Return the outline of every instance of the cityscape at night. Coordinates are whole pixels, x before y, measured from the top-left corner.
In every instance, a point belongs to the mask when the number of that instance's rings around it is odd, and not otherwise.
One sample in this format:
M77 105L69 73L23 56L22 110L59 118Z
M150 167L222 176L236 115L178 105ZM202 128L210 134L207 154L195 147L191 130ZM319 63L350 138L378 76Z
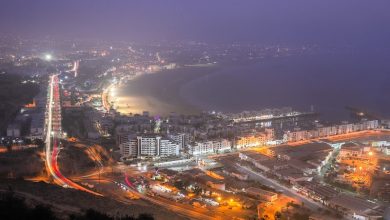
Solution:
M277 1L255 0L187 0L0 0L0 220L9 220L220 220L390 220L390 0L283 0Z

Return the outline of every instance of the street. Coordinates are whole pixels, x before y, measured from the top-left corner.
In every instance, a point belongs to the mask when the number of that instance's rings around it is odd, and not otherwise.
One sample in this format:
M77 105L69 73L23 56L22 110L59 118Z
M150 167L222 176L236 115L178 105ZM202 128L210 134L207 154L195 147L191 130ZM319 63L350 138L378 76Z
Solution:
M283 185L272 179L266 177L261 174L254 171L248 168L243 166L237 165L237 169L238 169L243 172L248 174L252 179L260 181L262 184L274 187L277 190L281 190L286 195L304 203L304 205L314 211L317 211L318 208L323 208L322 205L313 201L298 193L292 189Z

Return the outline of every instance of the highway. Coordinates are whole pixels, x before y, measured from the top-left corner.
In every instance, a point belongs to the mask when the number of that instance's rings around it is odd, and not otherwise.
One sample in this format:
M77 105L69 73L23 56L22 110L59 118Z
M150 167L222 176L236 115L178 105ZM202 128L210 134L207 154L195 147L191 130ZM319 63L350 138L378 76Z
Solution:
M45 155L45 159L46 167L49 173L53 178L55 183L64 187L68 187L87 192L95 195L102 196L102 195L79 185L62 175L57 160L60 150L60 140L62 132L61 129L61 110L60 95L59 80L57 75L51 75L48 88L48 99L46 112L47 116L46 120L46 124Z

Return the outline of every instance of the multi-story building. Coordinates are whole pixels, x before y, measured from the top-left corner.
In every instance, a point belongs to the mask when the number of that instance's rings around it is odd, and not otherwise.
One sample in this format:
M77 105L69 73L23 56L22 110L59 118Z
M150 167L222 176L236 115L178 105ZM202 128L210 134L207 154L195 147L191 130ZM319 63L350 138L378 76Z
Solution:
M196 142L192 145L189 146L189 153L193 155L200 155L204 154L217 153L226 151L231 150L231 146L232 148L231 142L225 139L220 139L222 140L217 140L201 142Z
M313 130L301 130L289 131L285 132L284 136L284 140L288 142L293 142L311 139L314 138L320 138L327 137L335 135L339 135L362 131L377 129L379 126L378 120L374 120L370 121L365 120L358 123L353 124L343 123L339 125L329 126L324 127L320 126Z
M190 141L190 135L185 133L180 133L176 134L170 134L168 135L170 139L171 139L176 142L179 146L180 150L181 150L185 149L188 144Z
M160 139L159 150L159 156L163 156L161 157L168 156L178 156L180 151L180 146L175 142L171 140L167 139Z
M146 157L156 157L179 156L179 145L173 141L169 139L158 136L150 135L152 136L139 136L135 137L128 136L127 141L124 137L119 141L123 142L119 144L121 154L125 157L135 157L139 158Z
M265 132L258 132L254 134L251 134L238 137L235 142L235 146L238 150L239 149L258 146L265 145L268 141L272 141L274 138L274 130L272 129L265 129Z
M14 137L20 137L21 135L21 125L18 123L14 123L10 124L7 128L7 136Z
M213 150L213 146L211 141L206 141L208 142L197 142L191 145L189 145L189 153L193 155L197 155L208 154L215 152Z
M126 136L127 138L127 140L123 140L126 139L123 137L122 141L119 145L121 155L125 157L137 157L138 155L138 142L136 138L132 138L131 136Z

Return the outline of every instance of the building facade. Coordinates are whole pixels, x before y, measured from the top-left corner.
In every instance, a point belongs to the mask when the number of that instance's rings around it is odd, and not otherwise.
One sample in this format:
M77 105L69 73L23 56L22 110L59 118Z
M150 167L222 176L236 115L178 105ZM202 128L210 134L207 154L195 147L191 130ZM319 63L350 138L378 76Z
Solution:
M193 155L201 155L215 153L220 153L222 152L231 150L232 146L231 142L225 139L221 139L221 140L206 141L202 142L196 142L192 145L189 145L189 153Z
M128 136L127 140L125 137L120 138L122 143L119 144L120 151L122 156L125 157L141 158L144 157L158 157L179 156L179 145L170 139L164 138L160 136L156 136L152 135L153 136L140 136L134 137Z

